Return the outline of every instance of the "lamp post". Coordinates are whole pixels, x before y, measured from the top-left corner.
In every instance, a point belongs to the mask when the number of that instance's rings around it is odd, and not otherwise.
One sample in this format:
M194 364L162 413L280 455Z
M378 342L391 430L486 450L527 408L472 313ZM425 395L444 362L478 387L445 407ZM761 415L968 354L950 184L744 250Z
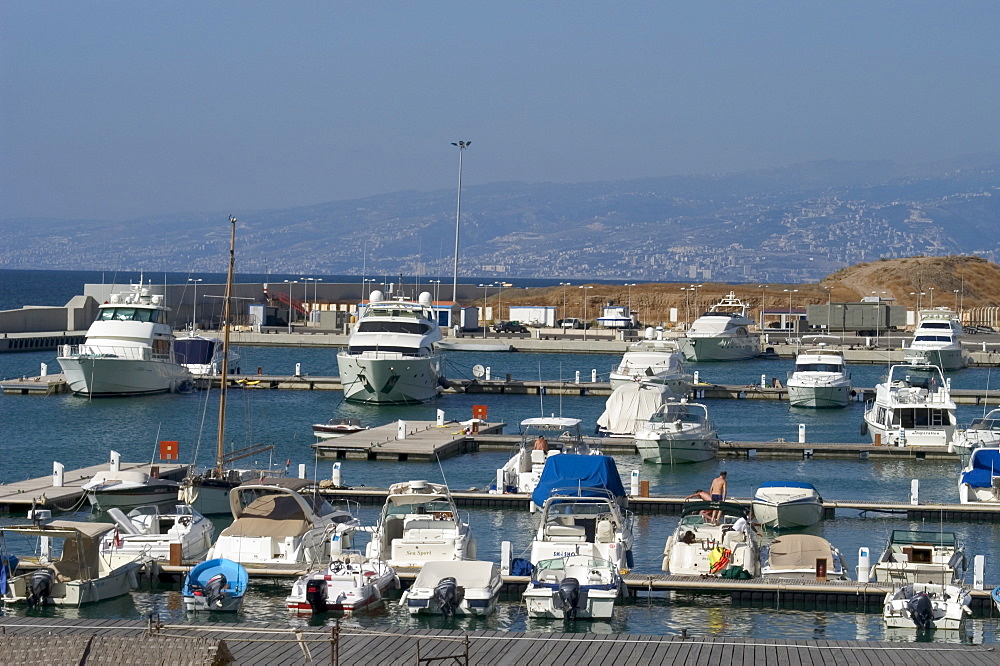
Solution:
M761 289L762 295L760 310L759 328L763 331L765 327L764 321L765 315L765 292L769 285L764 284L756 286Z
M587 316L588 308L588 293L586 290L595 288L592 285L586 285L578 287L586 291L583 292L583 310L584 316L582 325L583 325L584 334L583 339L587 340L588 320Z
M956 314L958 314L959 296L959 291L960 290L957 289L953 290L955 302L954 309L955 307Z
M440 288L441 280L437 279L438 280L429 280L430 283L433 284L434 301L437 302L439 301Z
M511 287L514 285L511 283L505 283L502 280L496 283L498 287L498 316L499 320L504 321L502 306L502 289L505 287Z
M630 319L632 314L631 301L631 288L638 285L635 283L626 283L627 291L628 294L627 299L627 304L628 312Z
M567 287L572 285L571 283L565 282L560 282L559 284L563 289L563 304L562 319L566 319L568 314L567 311Z
M689 326L690 314L690 293L692 290L692 288L681 287L680 290L685 292L685 319L684 326L686 330Z
M486 337L487 325L486 320L487 298L488 288L492 285L484 284L479 284L478 286L484 289L482 319L483 336L484 340Z
M459 164L457 193L456 224L454 260L453 287L453 301L457 301L457 284L459 253L460 221L462 180L464 150L471 145L471 141L457 141L450 144L459 148Z
M880 323L882 311L881 305L882 295L888 293L885 291L873 291L871 292L876 298L876 339L875 344L876 350L879 346L880 328Z
M929 307L933 310L934 304L933 306L934 287L930 287L928 288L930 299L930 303Z
M788 293L789 297L788 303L788 322L785 323L790 323L791 319L792 307L792 294L798 292L798 289L784 289L783 291Z
M198 279L188 278L187 281L193 283L194 289L192 311L192 331L197 330L197 284L203 281L203 279Z
M297 280L283 280L284 283L288 284L288 323L287 321L288 327L287 332L292 333L292 322L294 309L292 303L292 289L291 285L300 282Z

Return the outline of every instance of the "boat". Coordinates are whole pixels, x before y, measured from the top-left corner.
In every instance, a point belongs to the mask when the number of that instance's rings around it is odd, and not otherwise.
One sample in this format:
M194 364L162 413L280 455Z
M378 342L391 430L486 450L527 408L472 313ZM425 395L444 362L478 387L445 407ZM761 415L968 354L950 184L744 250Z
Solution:
M535 565L542 560L584 554L590 558L604 560L624 573L633 567L632 514L622 507L626 495L614 459L603 455L573 456L557 455L548 458L540 480L531 496L532 501L541 508L537 531L530 548L530 564Z
M872 566L869 579L877 582L902 584L917 583L931 583L946 585L958 583L966 570L966 561L962 545L953 532L941 532L914 530L893 530L886 546L878 561Z
M645 382L662 384L677 398L689 396L693 379L684 366L684 358L673 340L656 339L654 328L646 328L645 339L630 345L620 361L611 371L609 379L612 389L634 382Z
M363 426L359 419L351 417L344 417L331 419L326 423L318 423L312 425L312 430L315 437L322 439L327 439L334 438L367 430L369 426Z
M346 401L370 404L414 404L426 402L437 397L445 383L442 373L442 355L436 351L435 344L443 338L433 310L430 292L420 293L417 302L385 299L381 290L371 292L369 301L348 341L348 347L337 354L337 363Z
M201 514L208 516L231 514L230 502L232 491L244 482L259 479L265 476L265 470L232 468L232 462L272 450L274 445L256 445L229 452L225 450L226 405L229 387L228 376L230 354L231 306L235 265L235 243L237 218L231 216L229 220L230 226L230 245L225 296L223 300L223 315L221 326L223 332L220 362L220 392L217 429L215 466L205 470L199 470L192 466L185 478L181 481L177 496L180 501L190 505ZM275 471L268 469L266 475L275 476Z
M496 609L497 602L504 583L496 564L490 561L429 561L425 562L411 587L405 593L399 604L405 605L411 615L424 614L451 616L484 616L492 614Z
M887 594L884 602L883 617L887 628L900 628L915 629L919 631L940 630L958 630L962 628L965 618L971 615L971 596L967 590L956 585L925 583L908 583Z
M750 333L749 329L757 323L748 316L749 306L736 297L733 291L693 322L685 337L679 339L678 344L680 350L687 360L696 362L707 361L743 360L756 357L760 350L760 335Z
M617 568L608 561L586 555L573 555L542 560L534 566L530 581L523 595L529 617L574 620L608 619L613 616L614 605L623 590L622 579Z
M178 482L160 478L138 469L128 470L116 469L117 465L113 463L111 469L98 472L88 481L80 486L86 492L88 501L96 508L106 511L111 508L133 508L145 505L171 503L176 501L179 486Z
M822 520L824 510L822 498L814 486L808 482L790 481L763 482L756 491L752 500L753 515L760 525L776 529L808 527Z
M649 419L667 400L676 397L662 384L639 382L630 382L620 386L613 391L607 400L605 409L597 421L597 431L600 436L630 439L634 437L637 425Z
M137 573L143 565L142 559L111 567L100 555L100 539L115 528L115 524L57 520L43 524L7 526L0 530L0 535L17 535L39 539L41 546L40 567L9 579L3 594L3 603L14 604L26 603L29 608L41 605L52 605L77 607L125 595L137 587ZM62 540L61 556L52 559L53 540Z
M219 373L223 356L226 354L223 340L215 337L200 335L192 331L187 334L176 338L174 342L175 358L196 377L215 375ZM228 359L231 363L239 358L231 349L228 353Z
M264 478L258 482L244 483L234 489L230 497L233 523L224 529L208 553L208 558L226 558L242 564L313 564L329 560L331 553L331 542L337 540L339 549L349 549L353 533L361 525L356 517L348 511L336 510L316 493L304 495L299 492L315 484L310 480L289 478Z
M763 547L761 558L761 576L765 578L803 580L850 580L840 552L827 540L817 536L806 534L786 534L778 537Z
M739 504L723 501L688 501L683 505L681 517L676 530L667 538L663 553L662 570L674 575L683 575L752 578L759 574L759 547L756 535L752 529L749 509Z
M991 598L998 612L1000 612L1000 586L996 586L991 593Z
M968 462L961 473L959 481L959 493L960 503L967 504L983 502L990 503L1000 502L1000 448L976 448L971 451Z
M968 427L956 430L949 444L949 451L958 453L965 463L972 451L978 448L1000 448L1000 409L994 409L980 418L974 418Z
M61 345L57 359L72 393L93 397L141 395L172 392L193 379L192 374L175 358L173 332L168 320L169 309L163 303L163 295L151 294L140 278L140 284L133 284L127 292L112 294L107 302L99 305L97 317L88 330L83 345Z
M634 438L636 447L642 460L662 464L674 464L702 462L716 457L720 446L717 432L711 422L705 405L684 400L676 401L671 400L665 403L645 421L637 424Z
M130 561L140 558L169 563L175 550L181 561L200 561L212 545L215 529L213 523L187 505L177 505L172 512L161 512L158 506L140 506L126 514L116 507L106 512L116 524L115 530L102 537L100 545L102 557L113 563Z
M383 561L393 567L419 567L429 561L454 561L475 560L476 544L467 521L462 520L447 486L422 480L412 480L390 485L387 499L366 551L368 558Z
M794 407L821 408L833 408L846 407L851 397L852 390L850 375L846 370L843 352L818 347L801 351L796 355L795 370L787 375L786 383L790 405Z
M943 308L918 311L918 323L910 346L904 348L904 361L909 362L930 363L938 366L944 371L964 368L967 361L962 345L963 329L956 312Z
M531 493L537 485L549 456L570 454L581 455L600 454L600 450L585 443L582 437L580 418L554 417L536 417L523 420L520 425L521 439L518 449L502 468L497 471L497 481L493 489L500 493ZM540 438L544 439L544 448L535 447Z
M389 590L399 588L399 580L393 568L384 562L367 558L357 551L349 551L334 556L327 567L320 570L307 573L296 580L285 603L291 612L319 614L328 612L341 613L346 615L373 609L382 604Z
M445 351L493 352L514 352L513 345L502 343L488 343L466 342L464 339L460 341L453 341L443 340L435 344L437 349Z
M950 381L945 380L940 369L934 365L922 363L892 365L884 382L877 384L875 398L867 403L864 414L863 435L866 430L875 445L906 446L947 446L954 434L956 427L955 413L956 407L950 396Z
M247 570L240 563L224 558L213 558L198 564L187 574L181 592L185 610L192 612L202 611L219 612L238 612L241 608L248 585L249 579Z
M598 325L604 328L613 329L630 329L635 328L638 324L638 314L631 310L629 306L625 306L617 305L612 302L608 302L602 309L601 314L596 320Z

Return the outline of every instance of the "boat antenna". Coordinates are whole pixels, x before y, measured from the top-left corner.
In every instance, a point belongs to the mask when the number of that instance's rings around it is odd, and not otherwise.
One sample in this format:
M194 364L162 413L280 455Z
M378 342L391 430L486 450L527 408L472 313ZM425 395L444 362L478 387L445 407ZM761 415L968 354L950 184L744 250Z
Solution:
M153 465L155 461L156 455L157 444L159 440L159 436L162 424L163 423L158 423L156 434L154 441L153 453L151 459L150 465Z
M541 373L541 365L539 360L538 363L538 375L539 385L538 392L540 404L540 416L545 417L544 402L544 391L541 382L542 382Z
M229 218L231 229L231 236L226 288L223 309L222 327L223 331L223 353L221 362L220 385L220 399L217 446L216 473L218 478L222 478L224 463L225 415L227 392L228 361L229 355L230 311L235 259L235 235L237 219L232 214Z
M984 395L983 408L983 417L985 418L987 412L988 402L988 398L990 387L991 371L992 367L988 367L988 373L986 387L986 391Z
M444 469L441 460L440 456L436 450L435 452L435 457L438 464L441 475L445 485L449 490L449 496L450 494L450 485L448 484Z

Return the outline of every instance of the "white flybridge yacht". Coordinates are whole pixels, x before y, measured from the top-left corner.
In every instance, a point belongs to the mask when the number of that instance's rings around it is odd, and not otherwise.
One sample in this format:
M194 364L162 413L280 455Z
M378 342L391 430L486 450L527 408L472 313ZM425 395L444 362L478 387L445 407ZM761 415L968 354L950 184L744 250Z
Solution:
M950 397L950 381L945 380L939 367L931 364L904 364L891 366L888 377L876 386L876 398L867 404L864 415L863 431L870 433L873 443L894 446L948 446L956 429L955 404Z
M966 364L966 358L961 344L963 329L956 313L946 308L937 308L932 310L921 310L918 314L918 323L911 346L906 348L904 357L907 362L924 362L938 365L943 371L963 368Z
M443 338L433 312L431 296L428 292L421 293L417 301L387 300L381 291L376 290L371 293L369 302L348 341L348 348L340 351L337 356L338 366L346 401L372 404L414 404L428 401L437 397L444 382L441 369L442 359L434 345Z
M757 323L748 316L749 306L736 297L732 290L727 296L696 320L683 338L679 338L679 347L687 361L714 361L753 359L760 351L760 336L748 330Z
M128 292L112 294L107 303L101 304L96 319L91 325L82 345L64 345L60 347L58 359L70 388L74 393L92 396L137 395L174 392L182 383L192 381L192 374L176 359L173 348L174 337L167 319L169 310L163 303L162 295L152 293L141 284L133 284Z
M693 377L686 371L676 341L657 338L655 330L651 327L646 329L644 339L629 346L618 365L611 370L610 381L612 390L631 382L650 382L664 385L678 398L687 396L690 392Z
M800 351L796 357L795 370L787 375L787 386L790 404L794 407L823 408L847 407L852 390L850 376L846 370L843 352L825 349L822 344L817 348Z

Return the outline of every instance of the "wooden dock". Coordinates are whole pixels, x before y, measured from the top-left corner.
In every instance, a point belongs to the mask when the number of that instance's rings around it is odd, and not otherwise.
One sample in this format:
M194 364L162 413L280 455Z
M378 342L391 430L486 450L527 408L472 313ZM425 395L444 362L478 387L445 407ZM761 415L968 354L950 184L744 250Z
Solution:
M457 422L449 422L442 425L429 421L397 421L389 424L338 437L321 440L312 446L318 457L332 459L414 461L442 460L478 448L469 427ZM502 422L480 424L477 429L479 434L501 433L506 424Z
M25 510L33 506L63 512L72 510L84 500L85 492L80 487L97 473L108 469L107 462L79 469L64 471L64 484L61 488L53 486L53 475L0 485L0 511ZM139 470L150 474L150 467L157 467L159 478L172 479L180 479L185 474L188 466L176 463L152 465L148 463L134 463L120 462L120 470Z
M69 392L69 386L62 373L42 376L26 377L20 379L4 380L0 383L0 391L5 394L22 395L49 395Z
M362 628L348 621L332 626L289 626L285 623L193 623L161 624L154 615L149 621L0 617L5 663L71 663L75 664L120 663L162 663L221 664L284 664L397 665L421 663L549 665L603 666L609 663L634 664L684 663L689 664L775 664L780 666L862 664L1000 664L1000 654L992 645L814 640L758 639L704 635L697 629L669 635L580 633L426 629Z

